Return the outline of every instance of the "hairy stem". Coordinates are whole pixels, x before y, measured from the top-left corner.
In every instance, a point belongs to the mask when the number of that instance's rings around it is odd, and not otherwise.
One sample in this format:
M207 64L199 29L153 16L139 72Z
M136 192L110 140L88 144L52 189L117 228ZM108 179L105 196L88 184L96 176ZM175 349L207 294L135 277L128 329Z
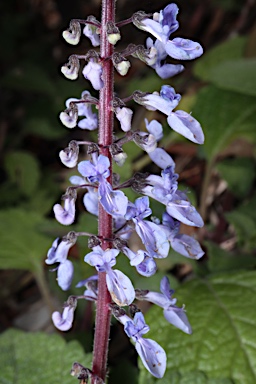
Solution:
M115 22L115 0L102 0L101 41L100 53L102 58L103 72L102 77L104 82L104 86L100 92L99 105L99 135L98 142L101 154L108 157L110 161L110 175L108 180L112 185L112 161L109 150L109 146L113 141L113 115L112 106L114 94L113 89L114 80L113 65L111 60L104 60L113 54L113 46L108 43L106 29L108 21ZM110 319L111 315L109 305L111 298L106 285L106 273L99 271L98 296L96 312L96 320L94 340L93 362L92 369L93 373L105 381L107 366L107 360L110 325ZM112 244L108 241L103 239L112 238L112 217L105 212L101 205L99 207L99 215L98 234L103 238L102 245L103 249L111 248ZM96 379L92 379L92 383L96 384Z

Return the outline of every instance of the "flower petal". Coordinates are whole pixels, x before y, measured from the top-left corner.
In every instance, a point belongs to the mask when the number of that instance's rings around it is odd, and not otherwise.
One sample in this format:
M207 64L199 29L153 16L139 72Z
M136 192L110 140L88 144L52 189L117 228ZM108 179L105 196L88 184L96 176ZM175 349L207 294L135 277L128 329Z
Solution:
M184 332L188 334L192 334L192 329L189 322L185 312L183 308L174 307L170 307L166 309L164 309L164 315L167 321Z
M108 289L113 301L120 306L124 306L129 305L134 301L135 297L135 291L133 286L129 278L119 270L113 270L107 272L106 279Z
M203 144L204 142L204 136L200 123L189 114L183 111L179 110L177 111L172 113L168 116L167 121L170 127L177 132L192 141L198 144Z
M57 271L57 280L58 284L63 291L65 291L69 289L71 285L73 276L74 268L72 263L70 260L66 260L65 262L60 263L60 264Z
M137 341L135 347L141 359L143 364L148 371L154 376L161 379L164 375L166 368L166 354L164 350L158 343L153 340L149 339L145 339L141 337Z

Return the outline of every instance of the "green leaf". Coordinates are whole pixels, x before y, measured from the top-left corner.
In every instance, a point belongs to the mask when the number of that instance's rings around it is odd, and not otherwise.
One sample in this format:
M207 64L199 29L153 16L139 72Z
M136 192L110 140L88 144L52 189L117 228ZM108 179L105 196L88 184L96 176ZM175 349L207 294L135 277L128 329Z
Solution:
M251 58L253 59L248 58L248 59L231 60L220 64L212 69L210 73L209 72L210 81L220 88L237 92L248 95L256 96L256 58Z
M208 266L211 272L221 272L241 269L250 268L256 266L256 257L251 254L233 253L228 252L222 249L214 243L206 242L205 245L207 246Z
M46 220L42 218L42 216L33 212L25 211L18 209L10 209L0 212L0 264L2 269L26 269L32 271L36 271L41 265L43 256L46 255L47 251L51 244L51 242L47 236L43 235L40 231L40 227Z
M245 197L249 192L253 184L255 178L256 172L255 167L254 160L249 158L235 158L233 159L225 159L221 161L221 162L217 164L217 169L223 179L227 181L229 189L236 197L241 198Z
M234 227L237 233L238 238L240 243L245 249L250 250L255 249L256 241L256 194L251 199L245 202L236 209L229 213L225 215L227 219Z
M196 371L194 372L185 372L181 374L182 373L176 372L167 372L164 377L164 378L161 379L161 383L164 384L220 384L233 384L233 381L226 379L218 378L217 380L213 379L209 379L205 374L201 372ZM139 384L153 384L157 382L153 377L149 378L147 374L145 375L146 372L143 370L141 373L140 377Z
M233 60L241 58L245 49L246 38L242 37L236 37L226 41L223 43L218 45L207 52L195 63L194 70L194 74L200 78L205 81L212 81L211 75L214 68L222 63Z
M230 379L236 384L251 384L256 382L256 344L255 340L256 318L255 313L256 271L239 271L239 272L220 274L207 280L196 279L185 284L174 293L180 307L185 302L187 314L193 330L193 335L186 335L165 321L162 308L153 307L145 318L151 329L146 337L156 340L165 350L167 354L167 375L177 371L182 375L194 372L200 372L210 379L215 379L217 383L222 379ZM152 379L149 373L144 370L142 374L144 379L141 383L161 382L165 383L164 379L158 380Z
M235 139L238 137L250 138L251 140L256 141L255 119L256 107L256 98L233 92L221 90L213 86L209 86L202 89L199 93L196 104L193 109L193 115L202 125L205 135L205 143L202 147L202 151L204 152L207 159L211 160L218 155Z
M15 151L7 154L5 158L5 169L8 174L10 181L16 185L25 196L31 196L35 191L38 185L39 180L40 176L40 171L38 162L34 156L28 152L22 151Z
M66 343L62 337L56 334L32 333L28 333L13 329L3 333L0 337L0 348L1 352L0 359L0 370L1 374L0 381L1 384L34 384L38 382L41 384L57 384L62 383L69 384L73 384L78 380L70 375L70 369L75 361L79 362L89 368L91 364L91 355L85 355L81 346L78 342L74 341Z

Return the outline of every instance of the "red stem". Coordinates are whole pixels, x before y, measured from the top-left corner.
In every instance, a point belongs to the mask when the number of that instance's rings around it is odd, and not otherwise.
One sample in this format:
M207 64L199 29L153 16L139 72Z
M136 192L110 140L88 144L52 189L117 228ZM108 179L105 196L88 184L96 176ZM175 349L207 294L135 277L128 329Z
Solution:
M114 80L113 65L111 60L104 60L112 55L114 50L112 45L110 45L107 39L106 27L108 21L115 22L115 0L102 0L101 39L101 45L100 50L103 68L102 78L105 85L100 92L99 105L99 134L98 143L101 149L101 154L108 157L110 161L110 175L108 180L112 185L112 159L110 155L109 148L113 140L113 133L114 117L112 109ZM99 271L98 296L96 312L96 321L94 339L94 348L92 369L93 373L105 381L107 369L107 361L111 313L108 304L112 301L106 285L106 273ZM99 216L98 233L101 238L106 239L112 238L112 217L104 211L101 205L99 205ZM103 240L102 247L104 250L112 247L111 241ZM96 379L92 379L92 384L96 384Z

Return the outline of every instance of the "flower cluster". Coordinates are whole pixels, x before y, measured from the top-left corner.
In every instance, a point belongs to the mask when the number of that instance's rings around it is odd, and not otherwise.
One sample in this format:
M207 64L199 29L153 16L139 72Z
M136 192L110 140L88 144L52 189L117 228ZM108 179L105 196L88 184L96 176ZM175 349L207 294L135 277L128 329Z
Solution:
M112 104L107 106L111 109L119 123L124 137L112 139L105 152L99 144L86 141L72 141L59 154L63 164L69 168L77 168L78 174L70 178L71 185L63 196L64 204L55 204L53 208L57 221L64 225L69 225L75 221L77 189L85 190L83 201L85 209L102 220L100 211L104 210L111 218L113 225L112 236L106 240L112 245L106 248L100 236L83 233L71 232L61 239L55 239L48 253L46 263L51 265L57 263L57 280L61 289L68 290L71 284L73 275L73 264L67 258L70 249L81 235L90 236L89 245L92 251L84 256L84 262L95 268L98 274L78 283L77 287L86 286L84 294L77 297L70 296L64 307L63 313L53 312L52 319L58 329L65 331L71 328L78 297L97 302L101 299L97 283L101 273L105 273L107 289L111 298L110 311L124 327L124 332L135 342L135 347L145 366L151 374L158 378L163 377L166 366L166 354L162 347L152 340L142 337L149 329L141 312L137 310L129 316L122 307L132 306L135 299L148 301L162 307L167 321L187 334L192 332L184 307L177 307L167 276L163 278L160 284L160 292L135 289L130 279L124 272L114 268L118 257L126 256L140 275L148 277L156 273L158 259L167 258L171 247L183 256L197 260L204 254L196 238L180 233L180 223L196 227L203 227L203 222L201 216L188 200L186 193L178 189L178 175L175 171L175 164L171 156L158 144L163 136L163 127L157 120L145 121L145 131L134 130L132 122L133 110L125 105L127 100L134 101L149 110L156 110L167 116L167 123L175 131L195 143L201 144L205 141L202 129L198 121L185 111L176 109L182 97L169 85L164 85L159 92L147 93L136 91L125 101L113 96ZM201 45L193 41L177 37L170 41L170 35L178 29L179 24L177 20L178 8L173 2L152 17L141 11L134 14L130 20L137 27L151 34L156 40L148 38L145 47L130 45L121 53L114 52L109 58L102 58L98 52L91 50L85 55L72 55L61 70L67 78L73 80L78 77L81 59L86 61L82 73L96 91L104 91L104 62L111 60L113 66L119 74L126 75L131 64L126 57L132 56L141 60L154 69L161 78L165 79L175 75L184 69L183 65L166 63L167 56L179 60L189 60L199 57L203 52ZM99 120L97 114L91 109L94 104L100 111L100 101L85 90L79 98L69 98L66 102L66 108L59 116L62 123L68 128L78 128L91 131L98 128ZM122 146L131 140L148 154L151 159L161 170L161 175L151 174L136 174L130 179L119 185L118 177L112 177L112 160L122 167L127 157ZM110 22L105 27L91 15L84 22L83 34L90 39L94 48L100 45L103 31L107 31L107 41L114 46L121 37L117 24ZM81 35L81 20L72 20L68 30L62 33L67 42L74 45L79 42ZM163 205L162 218L153 217L149 199L154 199ZM130 187L142 196L131 202L121 189ZM133 249L130 239L135 232L142 243L141 249ZM79 148L82 144L87 146L88 160L79 161Z

